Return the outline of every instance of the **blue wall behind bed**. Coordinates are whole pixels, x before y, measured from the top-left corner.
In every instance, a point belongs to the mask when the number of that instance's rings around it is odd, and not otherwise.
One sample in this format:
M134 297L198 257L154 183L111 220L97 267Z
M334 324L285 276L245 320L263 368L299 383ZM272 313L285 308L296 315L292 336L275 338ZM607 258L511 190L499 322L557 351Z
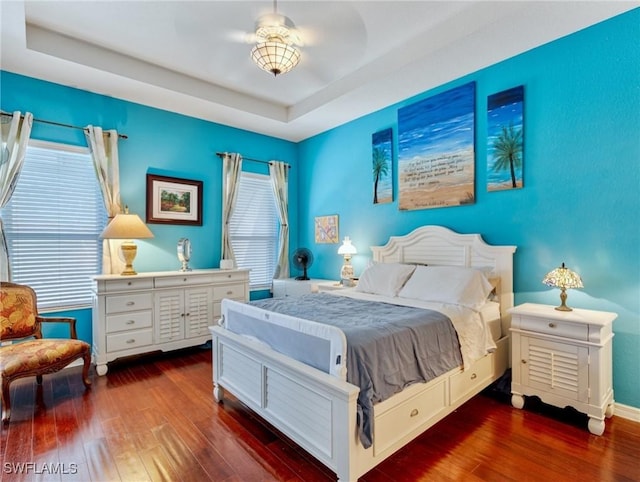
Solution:
M358 275L370 257L369 246L384 244L390 235L403 235L424 224L442 225L462 233L481 233L490 244L515 245L515 303L532 302L559 304L559 292L540 284L544 274L564 262L582 276L586 288L568 293L571 306L617 312L619 316L614 325L614 377L615 401L640 408L640 175L640 8L633 11L462 78L309 139L300 143L300 180L308 194L301 198L299 243L315 252L312 276L337 279L342 260L336 253L338 246L314 243L314 216L338 214L340 237L350 236L359 252L352 260ZM474 205L400 212L397 201L397 177L393 204L372 205L371 134L392 126L397 148L397 109L469 81L476 81L476 201ZM486 108L487 96L523 84L525 93L524 189L488 193L486 187ZM397 158L394 152L394 169L397 174Z

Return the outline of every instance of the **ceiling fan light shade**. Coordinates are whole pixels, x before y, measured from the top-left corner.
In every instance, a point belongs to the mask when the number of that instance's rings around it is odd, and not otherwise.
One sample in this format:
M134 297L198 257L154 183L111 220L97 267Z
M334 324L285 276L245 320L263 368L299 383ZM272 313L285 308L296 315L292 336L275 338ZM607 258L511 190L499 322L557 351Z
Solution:
M256 44L251 51L251 55L252 59L261 69L271 73L275 76L289 72L297 65L300 59L300 53L298 49L293 46L275 39L270 40Z

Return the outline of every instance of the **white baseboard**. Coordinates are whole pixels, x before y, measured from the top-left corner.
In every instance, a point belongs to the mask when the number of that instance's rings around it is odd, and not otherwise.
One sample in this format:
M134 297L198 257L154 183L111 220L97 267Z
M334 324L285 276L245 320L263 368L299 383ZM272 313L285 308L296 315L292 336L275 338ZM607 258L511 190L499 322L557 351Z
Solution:
M618 403L615 403L614 416L618 416L635 422L640 422L640 408L638 408Z

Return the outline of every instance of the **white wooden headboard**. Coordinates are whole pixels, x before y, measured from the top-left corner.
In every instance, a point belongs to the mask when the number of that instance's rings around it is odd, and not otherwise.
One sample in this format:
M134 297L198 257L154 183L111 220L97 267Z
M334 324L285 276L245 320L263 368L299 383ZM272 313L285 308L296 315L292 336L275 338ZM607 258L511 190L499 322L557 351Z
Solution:
M404 236L392 236L386 245L370 247L373 253L373 260L377 262L392 262L447 266L461 266L487 270L491 271L491 277L500 278L498 297L500 301L503 329L503 333L508 333L509 324L508 311L514 305L513 284L513 255L516 250L516 246L493 246L486 243L479 234L460 234L441 226L422 226Z

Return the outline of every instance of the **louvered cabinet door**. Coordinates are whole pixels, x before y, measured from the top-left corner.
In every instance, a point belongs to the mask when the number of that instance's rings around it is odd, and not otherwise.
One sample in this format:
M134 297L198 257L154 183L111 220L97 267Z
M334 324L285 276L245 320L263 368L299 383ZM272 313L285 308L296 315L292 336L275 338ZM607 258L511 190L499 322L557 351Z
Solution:
M212 295L213 289L210 287L202 287L204 288L190 289L185 291L185 331L186 329L185 337L190 338L195 336L206 335L209 333L208 327L213 324L213 300Z
M155 343L166 343L184 338L184 322L186 314L185 309L185 295L184 290L173 290L157 292L155 298L155 311L156 315L155 326Z
M529 387L580 402L589 403L589 351L586 347L523 336L522 335L520 351L522 357L520 364L522 383Z

